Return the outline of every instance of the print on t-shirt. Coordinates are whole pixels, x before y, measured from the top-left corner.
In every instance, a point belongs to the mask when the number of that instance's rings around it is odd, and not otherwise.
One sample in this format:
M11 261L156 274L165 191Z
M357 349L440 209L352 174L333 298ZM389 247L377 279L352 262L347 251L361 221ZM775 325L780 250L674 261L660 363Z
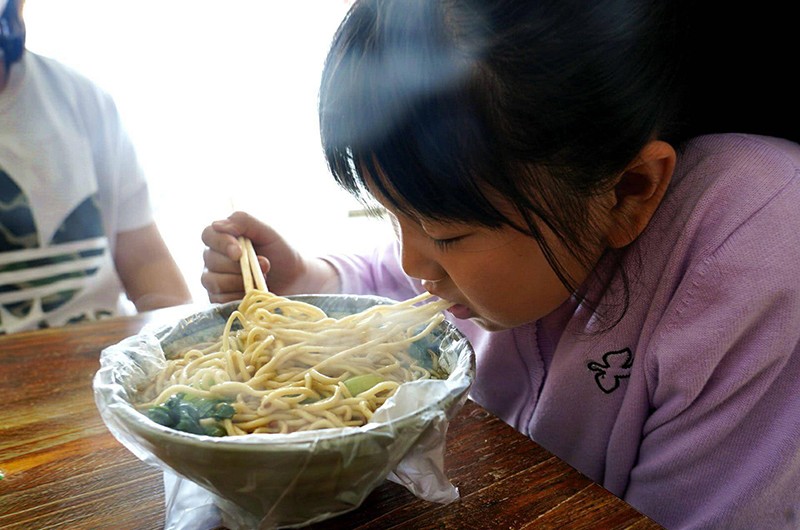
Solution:
M48 243L42 244L28 199L25 194L8 174L0 168L0 335L13 328L10 321L37 318L37 327L48 327L47 315L71 301L97 273L109 244L103 233L101 216L94 196L88 197L65 218ZM69 316L66 323L88 319L96 319L105 315L89 315L83 313Z

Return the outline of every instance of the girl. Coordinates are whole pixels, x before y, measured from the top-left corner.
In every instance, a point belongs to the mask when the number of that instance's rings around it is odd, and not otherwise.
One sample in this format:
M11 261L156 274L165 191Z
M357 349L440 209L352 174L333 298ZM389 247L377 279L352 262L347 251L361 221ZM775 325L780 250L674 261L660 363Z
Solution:
M398 240L370 255L309 258L301 255L268 226L241 212L206 228L203 283L215 303L243 297L236 235L253 239L271 290L282 295L309 292L373 293L403 300L425 289L453 303L451 318L471 339L477 354L477 376L470 397L667 528L798 528L800 522L800 288L796 272L800 257L800 145L775 137L740 133L703 135L715 123L696 120L696 101L679 97L692 55L681 53L690 41L675 3L658 0L526 1L408 0L357 0L335 35L323 74L320 97L322 143L334 178L367 204L390 212Z

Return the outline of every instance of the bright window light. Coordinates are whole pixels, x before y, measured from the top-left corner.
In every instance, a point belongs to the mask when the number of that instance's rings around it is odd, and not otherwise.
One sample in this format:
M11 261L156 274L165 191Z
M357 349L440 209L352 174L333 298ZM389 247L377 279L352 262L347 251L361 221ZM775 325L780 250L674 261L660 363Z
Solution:
M201 230L213 220L227 216L233 208L245 210L278 228L301 251L316 254L365 248L389 233L385 223L349 213L361 207L332 181L321 153L316 108L319 77L329 42L349 3L345 0L231 0L224 2L201 0L26 0L25 11L28 49L58 59L92 79L115 98L124 122L136 146L149 181L159 227L187 279L197 301L208 300L199 280L202 267Z

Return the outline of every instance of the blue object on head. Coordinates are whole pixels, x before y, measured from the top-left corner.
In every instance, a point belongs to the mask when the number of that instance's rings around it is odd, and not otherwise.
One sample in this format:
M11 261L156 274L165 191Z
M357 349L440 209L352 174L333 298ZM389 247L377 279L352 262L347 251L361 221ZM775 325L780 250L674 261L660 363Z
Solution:
M0 50L2 53L6 68L21 58L24 51L26 34L24 22L22 21L17 4L17 0L0 0Z

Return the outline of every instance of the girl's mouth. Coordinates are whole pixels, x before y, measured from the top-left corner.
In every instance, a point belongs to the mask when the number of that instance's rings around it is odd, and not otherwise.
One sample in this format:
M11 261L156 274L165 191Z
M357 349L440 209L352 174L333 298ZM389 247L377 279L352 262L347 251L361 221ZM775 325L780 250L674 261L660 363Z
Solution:
M447 309L455 318L459 319L466 320L472 317L473 313L471 309L464 305L460 304L456 304Z

